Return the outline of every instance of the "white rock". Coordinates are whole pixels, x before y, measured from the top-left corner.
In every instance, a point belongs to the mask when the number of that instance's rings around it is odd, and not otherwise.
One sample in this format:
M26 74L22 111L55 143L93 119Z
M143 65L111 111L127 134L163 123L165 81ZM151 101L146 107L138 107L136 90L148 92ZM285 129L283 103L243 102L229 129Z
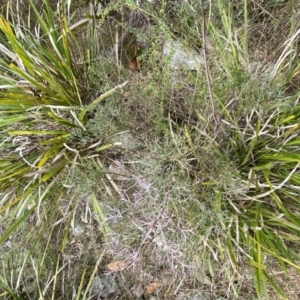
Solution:
M85 230L84 229L81 225L76 225L75 227L74 225L73 231L73 235L76 237L81 235L84 234Z
M185 45L178 41L173 40L169 40L164 43L163 50L163 56L164 58L169 60L170 68L174 70L187 69L192 70L196 70L200 67L198 66L204 63L204 58L198 53L193 49L185 46Z

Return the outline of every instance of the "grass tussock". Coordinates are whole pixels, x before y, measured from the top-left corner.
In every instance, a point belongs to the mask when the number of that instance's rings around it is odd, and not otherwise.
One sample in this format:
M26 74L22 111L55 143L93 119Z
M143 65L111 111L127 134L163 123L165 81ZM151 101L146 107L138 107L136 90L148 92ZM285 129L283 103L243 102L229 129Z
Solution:
M299 55L299 4L295 1L159 1L153 2L117 1L42 1L8 1L0 20L0 143L1 147L0 178L0 257L0 294L3 299L145 299L151 296L157 299L254 299L298 299L297 289L299 278L299 185ZM186 57L200 57L196 68L189 61L175 68L172 56L164 57L165 46L179 44Z

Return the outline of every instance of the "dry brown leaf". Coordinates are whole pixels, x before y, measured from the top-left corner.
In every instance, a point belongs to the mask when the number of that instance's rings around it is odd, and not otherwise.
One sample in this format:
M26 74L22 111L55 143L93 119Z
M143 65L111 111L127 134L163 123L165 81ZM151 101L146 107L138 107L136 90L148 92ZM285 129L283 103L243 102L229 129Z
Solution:
M140 64L138 60L138 53L139 47L136 45L135 44L134 51L134 55L129 64L129 68L132 70L136 70L135 71L140 69Z
M83 248L85 246L81 243L77 242L76 241L75 246L79 248Z
M125 270L128 266L127 265L124 261L117 261L115 260L111 262L105 267L110 271L117 272L117 271L121 271Z
M137 57L138 56L134 56L131 60L129 66L130 69L135 71L140 69L140 65L138 60Z
M156 281L146 286L145 290L145 294L148 295L150 295L156 292L162 285L160 282Z

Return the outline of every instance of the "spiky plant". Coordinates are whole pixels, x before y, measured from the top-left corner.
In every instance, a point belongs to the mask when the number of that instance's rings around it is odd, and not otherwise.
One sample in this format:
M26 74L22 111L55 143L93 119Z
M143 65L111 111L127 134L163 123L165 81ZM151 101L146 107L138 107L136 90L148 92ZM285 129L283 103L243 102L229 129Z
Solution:
M0 107L1 151L0 174L1 206L0 211L4 228L0 241L1 246L13 233L17 234L19 228L24 228L24 222L32 213L36 212L36 225L41 227L40 235L31 242L31 252L38 244L53 215L53 210L47 212L44 207L56 197L63 198L70 188L65 179L66 171L84 161L88 157L112 145L103 145L103 138L90 135L87 113L104 99L115 91L117 87L100 94L91 90L88 75L88 68L92 61L91 56L97 47L97 35L93 35L93 41L86 42L89 30L94 30L92 25L93 19L85 18L73 19L70 10L71 1L66 1L56 8L52 8L49 0L45 0L41 8L37 8L32 0L29 0L29 14L25 16L16 11L22 3L7 3L9 20L1 16L0 21L0 28L4 42L1 44L0 73ZM73 34L84 24L83 33ZM62 249L67 241L62 241Z
M207 83L212 90L209 98L216 109L211 111L220 118L210 119L211 124L203 132L203 119L199 119L196 132L204 138L209 138L208 149L218 157L217 162L221 161L228 166L227 173L233 168L235 173L229 173L230 179L221 181L220 185L216 182L214 189L216 193L214 207L223 216L218 227L222 228L224 241L217 242L212 234L210 241L213 256L217 253L222 257L226 257L238 272L243 256L253 268L253 275L258 297L269 297L269 286L273 287L277 294L286 299L286 295L273 273L273 262L277 261L284 272L288 275L288 270L295 269L300 273L298 249L300 236L299 168L300 164L299 147L300 142L298 134L299 122L299 105L287 107L300 93L293 94L285 99L285 104L270 102L271 92L282 91L299 71L299 65L295 55L288 57L287 47L283 48L276 64L260 67L249 54L249 21L247 1L244 1L243 13L244 19L243 27L239 28L233 12L233 4L218 1L214 7L216 15L220 16L221 23L212 18L205 24L218 54L220 74L207 74ZM206 165L207 172L211 165L203 160L199 139L186 127L187 140L200 166ZM299 35L299 31L292 30L286 42L290 47L290 51L297 53L297 48L294 42ZM226 79L225 88L219 89L216 83L218 76ZM228 101L227 97L231 93L238 98ZM215 82L210 81L210 76L215 76ZM262 80L255 79L256 76ZM245 94L241 89L245 89Z

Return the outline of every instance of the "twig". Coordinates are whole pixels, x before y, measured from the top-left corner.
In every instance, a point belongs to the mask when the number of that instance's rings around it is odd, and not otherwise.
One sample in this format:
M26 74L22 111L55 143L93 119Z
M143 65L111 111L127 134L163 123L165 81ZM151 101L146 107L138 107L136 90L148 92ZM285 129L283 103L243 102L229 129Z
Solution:
M162 210L159 215L151 225L150 229L149 229L140 245L138 252L143 252L149 244L151 244L157 235L158 234L154 234L157 223L159 222L163 215L166 209L168 200L169 200L169 196L171 188L171 185L169 185L169 187L164 199L163 202L164 205ZM148 240L150 237L150 239L147 243L147 238ZM153 233L153 234L151 237L151 233Z
M120 195L118 196L122 196L122 194L120 190L113 180L110 175L106 173L105 175L109 182L117 193ZM105 169L103 165L97 157L97 161L99 165L103 172Z
M205 31L206 27L205 17L204 6L204 0L201 0L202 10L202 39L203 45L202 43L203 51L203 55L205 67L205 74L206 76L209 93L211 104L212 115L215 125L219 124L218 119L216 113L214 96L213 95L211 84L211 80L208 65L206 51L206 35Z
M116 30L115 35L115 42L113 51L115 52L116 64L118 68L120 67L119 62L119 34L118 30Z

